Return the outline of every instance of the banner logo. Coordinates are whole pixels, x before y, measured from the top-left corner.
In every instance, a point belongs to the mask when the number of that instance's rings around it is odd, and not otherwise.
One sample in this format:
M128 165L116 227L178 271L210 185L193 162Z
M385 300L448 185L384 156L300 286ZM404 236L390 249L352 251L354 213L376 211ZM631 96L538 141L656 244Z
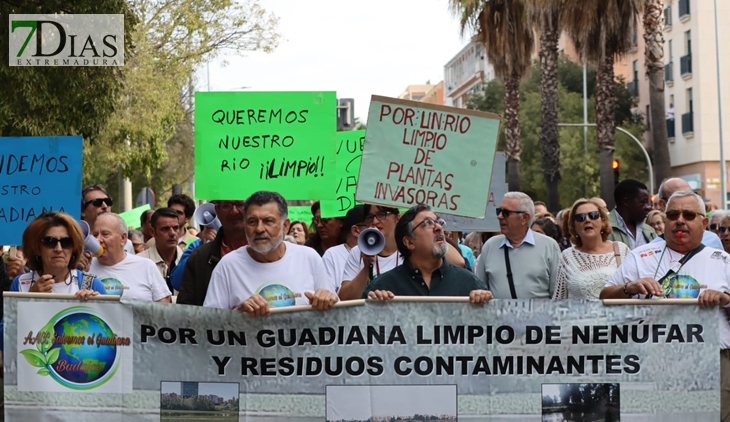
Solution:
M58 15L28 14L10 14L9 19L9 66L43 67L48 66L89 66L93 67L124 66L124 14Z
M23 341L21 346L36 346L18 351L32 367L38 368L37 375L50 377L62 386L75 390L88 390L101 386L113 377L119 367L121 359L120 347L130 346L131 340L127 337L118 337L104 320L93 312L93 308L82 306L76 306L64 310L58 313L37 332L30 331Z

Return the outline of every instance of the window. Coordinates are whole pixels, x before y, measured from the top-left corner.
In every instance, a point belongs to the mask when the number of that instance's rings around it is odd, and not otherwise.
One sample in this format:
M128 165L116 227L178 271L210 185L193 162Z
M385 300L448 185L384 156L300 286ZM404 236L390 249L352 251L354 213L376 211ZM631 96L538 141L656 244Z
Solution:
M691 55L691 31L686 31L685 34L685 51L687 55Z
M634 60L636 61L633 61L633 79L634 81L638 80L638 60Z
M671 63L673 60L673 51L672 47L673 45L673 41L670 39L667 44L667 57L669 62Z
M673 108L674 100L674 95L672 94L670 94L669 99L669 108Z
M646 106L646 125L648 130L651 130L651 121L650 106L648 103Z
M687 111L691 113L693 112L693 97L692 88L688 88L686 91L687 105Z

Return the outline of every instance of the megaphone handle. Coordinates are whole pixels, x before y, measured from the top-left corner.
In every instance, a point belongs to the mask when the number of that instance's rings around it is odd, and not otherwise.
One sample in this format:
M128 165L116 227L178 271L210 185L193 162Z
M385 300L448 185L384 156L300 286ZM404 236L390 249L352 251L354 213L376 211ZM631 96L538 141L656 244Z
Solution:
M371 262L369 265L369 270L368 285L371 283L374 277L374 264Z

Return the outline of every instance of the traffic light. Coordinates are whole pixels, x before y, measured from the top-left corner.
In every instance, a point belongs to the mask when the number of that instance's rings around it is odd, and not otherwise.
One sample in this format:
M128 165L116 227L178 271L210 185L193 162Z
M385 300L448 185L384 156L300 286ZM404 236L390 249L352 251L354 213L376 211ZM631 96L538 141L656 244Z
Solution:
M619 160L614 159L612 162L612 166L614 177L614 184L618 186L619 180L619 172L620 164Z

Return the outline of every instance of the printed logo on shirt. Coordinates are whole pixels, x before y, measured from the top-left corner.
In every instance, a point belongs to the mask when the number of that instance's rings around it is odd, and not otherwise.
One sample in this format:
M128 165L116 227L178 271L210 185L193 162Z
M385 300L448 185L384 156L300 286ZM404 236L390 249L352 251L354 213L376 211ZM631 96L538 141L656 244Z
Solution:
M706 289L708 285L701 284L695 279L692 276L684 274L672 274L662 284L664 296L666 298L696 298L699 296L701 289Z
M712 253L711 258L712 259L722 260L723 262L728 263L727 257L725 256L724 255L722 251L717 251Z
M130 288L124 285L121 281L116 278L112 277L108 277L106 278L102 278L101 281L108 295L122 295L124 290Z
M301 293L294 293L291 289L284 285L276 283L270 283L262 286L255 292L265 298L271 307L279 307L292 306L296 304L296 298L301 297Z
M654 254L658 254L662 252L660 248L659 250L647 251L649 252L641 253L640 256L641 258L650 257L648 256L653 256Z

